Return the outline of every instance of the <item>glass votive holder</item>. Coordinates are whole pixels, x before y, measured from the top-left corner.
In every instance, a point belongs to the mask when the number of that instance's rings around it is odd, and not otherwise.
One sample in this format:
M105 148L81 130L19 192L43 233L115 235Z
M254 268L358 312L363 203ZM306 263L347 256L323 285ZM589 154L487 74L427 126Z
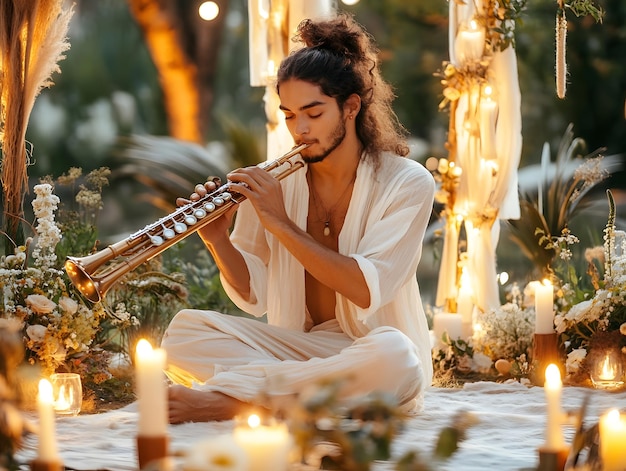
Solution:
M602 389L617 389L624 386L624 368L621 351L617 348L604 350L599 354L593 356L594 360L590 367L590 378L595 388Z
M54 407L56 414L74 416L78 415L81 409L82 403L82 385L80 375L75 373L56 373L51 375L50 380L53 389Z

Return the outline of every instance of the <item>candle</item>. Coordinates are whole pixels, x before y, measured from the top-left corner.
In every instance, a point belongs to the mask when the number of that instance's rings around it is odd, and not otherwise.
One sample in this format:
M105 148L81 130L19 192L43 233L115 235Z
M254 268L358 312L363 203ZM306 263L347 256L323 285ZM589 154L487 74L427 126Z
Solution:
M603 360L601 370L599 375L599 379L605 381L614 381L616 377L616 373L615 369L611 363L608 353Z
M535 283L535 309L536 313L535 332L537 334L550 334L554 332L553 296L553 288L551 283L547 280L543 280L543 283Z
M435 346L440 349L444 346L442 339L444 332L447 332L450 339L453 340L461 339L463 330L462 321L462 317L458 313L438 312L433 316L433 331L435 338L436 344Z
M484 28L481 28L475 20L471 20L467 26L459 30L455 42L456 56L462 65L469 61L476 61L482 59L485 42L485 33Z
M474 310L473 296L466 270L463 269L461 277L459 291L457 299L457 311L461 317L462 327L461 336L464 338L468 338L472 336L473 330L473 308Z
M463 323L472 323L473 319L472 318L474 304L473 303L473 297L471 288L469 282L468 276L464 268L463 269L457 301L457 311L461 316Z
M167 404L167 390L163 371L166 365L166 355L164 349L153 349L150 343L142 338L137 344L136 351L136 375L139 416L138 423L138 435L142 437L157 437L166 435L168 419Z
M623 375L623 371L621 359L621 351L618 349L612 349L605 351L601 359L596 360L595 364L590 361L591 365L590 376L592 382L596 388L609 389L619 388L624 384Z
M56 442L55 433L54 401L52 387L51 383L45 379L41 379L39 383L37 402L37 406L39 418L39 424L38 461L42 462L51 463L59 461Z
M626 454L623 447L626 443L626 417L622 417L617 409L613 409L600 418L599 426L600 438L600 454L602 462L602 471L624 471L626 468Z
M562 414L560 402L562 383L559 369L556 364L551 364L546 368L545 377L544 390L546 399L547 411L546 441L545 446L545 450L556 451L561 450L565 445L561 427L562 423Z
M480 100L480 121L479 125L481 144L481 150L483 158L488 159L496 159L495 142L495 133L497 110L497 103L492 97L493 90L490 85L484 87L484 94Z
M50 381L53 388L54 408L57 414L62 415L78 415L81 409L82 403L82 387L80 375L75 373L56 373L51 375Z
M245 451L249 465L248 471L285 471L288 467L288 458L292 442L286 425L283 423L271 425L262 425L258 416L253 414L248 419L247 424L238 425L234 431L234 438L236 443Z

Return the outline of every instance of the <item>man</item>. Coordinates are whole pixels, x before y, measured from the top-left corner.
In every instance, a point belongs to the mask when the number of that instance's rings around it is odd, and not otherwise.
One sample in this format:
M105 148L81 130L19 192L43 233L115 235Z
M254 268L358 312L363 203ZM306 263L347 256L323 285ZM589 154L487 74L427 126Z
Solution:
M168 375L177 385L170 387L169 410L171 423L230 419L246 404L267 406L273 401L295 395L323 380L342 379L341 397L349 398L381 390L395 395L400 403L414 409L432 380L429 337L416 277L422 242L431 212L434 192L434 179L421 165L404 157L408 152L402 130L391 108L392 88L381 78L371 37L347 15L319 22L305 20L297 30L304 46L285 59L278 70L277 89L287 125L296 144L309 144L301 153L305 168L280 181L259 167L240 168L227 175L233 189L247 198L238 206L235 227L229 235L232 214L226 215L197 231L219 266L223 287L234 302L245 311L256 316L267 314L268 323L198 310L183 310L174 318L162 343L168 354ZM192 201L217 188L213 182L196 186Z

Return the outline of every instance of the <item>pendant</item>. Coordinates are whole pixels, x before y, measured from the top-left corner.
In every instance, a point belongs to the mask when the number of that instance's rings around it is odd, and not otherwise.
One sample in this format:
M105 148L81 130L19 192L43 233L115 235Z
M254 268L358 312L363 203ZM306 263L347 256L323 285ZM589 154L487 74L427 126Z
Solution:
M323 235L325 236L329 236L330 234L330 229L329 225L330 221L326 221L324 224Z

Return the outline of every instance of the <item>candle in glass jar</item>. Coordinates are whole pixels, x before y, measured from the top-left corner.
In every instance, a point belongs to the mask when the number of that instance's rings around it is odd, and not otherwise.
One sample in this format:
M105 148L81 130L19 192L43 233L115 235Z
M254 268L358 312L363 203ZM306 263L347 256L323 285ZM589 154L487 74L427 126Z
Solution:
M476 20L471 20L468 26L460 29L457 35L455 42L456 56L462 64L466 62L480 60L483 55L485 43L485 33L484 28L480 27Z
M535 283L535 309L536 313L535 332L537 334L550 334L554 332L553 292L553 285L547 280L543 280L543 283Z
M544 449L548 450L555 451L561 450L565 445L562 429L562 414L560 400L561 400L562 382L559 368L555 364L551 364L546 368L545 377L544 390L546 399L547 411L546 440Z
M603 471L624 471L626 468L626 454L623 447L626 443L626 417L622 417L617 409L613 409L600 418L599 426L600 438L600 453Z
M39 383L37 401L37 406L39 418L38 449L38 461L47 463L58 462L59 460L57 449L55 433L55 426L54 403L52 384L47 379L41 379Z
M166 435L168 419L167 402L167 389L163 372L166 366L166 355L164 349L153 349L151 344L146 339L142 339L137 343L136 352L136 378L139 415L138 422L138 435L142 437L157 437Z
M234 437L235 441L245 452L249 466L248 471L283 471L287 470L289 462L288 458L292 442L286 424L280 423L269 425L262 425L258 416L253 414L248 419L247 423L239 425L234 429Z

